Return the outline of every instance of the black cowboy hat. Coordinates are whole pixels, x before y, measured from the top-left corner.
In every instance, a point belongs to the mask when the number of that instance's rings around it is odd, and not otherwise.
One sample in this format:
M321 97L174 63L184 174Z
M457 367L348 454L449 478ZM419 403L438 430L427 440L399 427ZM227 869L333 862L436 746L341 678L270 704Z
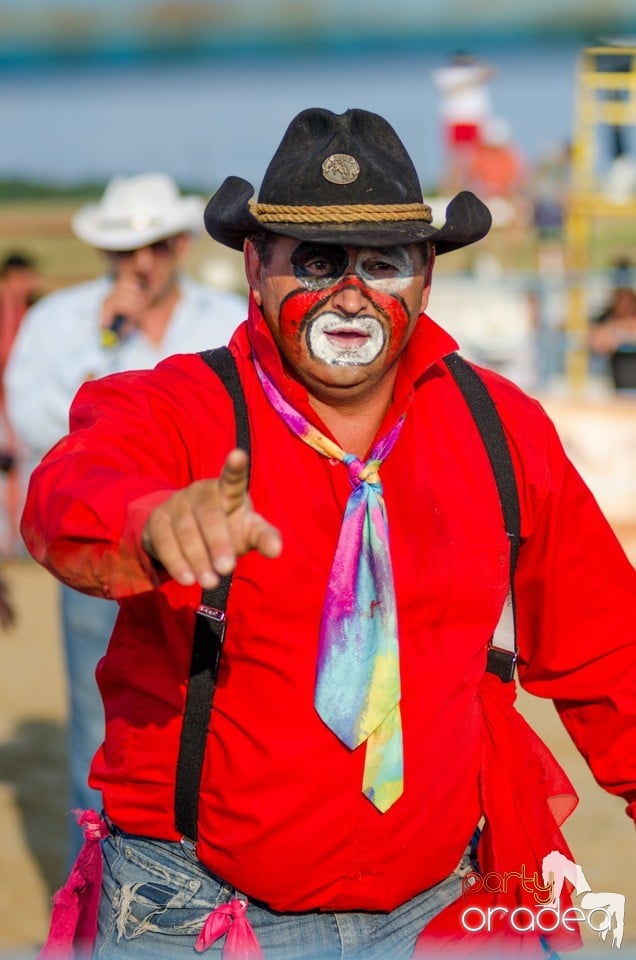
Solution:
M440 254L483 239L491 226L491 216L486 206L470 191L461 192L448 203L445 224L439 229L433 226L430 207L424 204L418 177L407 151L390 124L375 113L353 108L340 115L325 109L314 108L303 111L291 122L265 173L257 202L252 202L254 187L241 177L228 177L207 204L204 216L206 229L215 240L235 249L242 249L245 237L266 231L299 239L358 246L384 246L429 240Z

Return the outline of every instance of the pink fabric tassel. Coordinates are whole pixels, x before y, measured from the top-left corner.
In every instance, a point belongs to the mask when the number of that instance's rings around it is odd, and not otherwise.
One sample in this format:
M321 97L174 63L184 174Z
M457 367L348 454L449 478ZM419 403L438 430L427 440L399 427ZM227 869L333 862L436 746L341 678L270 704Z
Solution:
M248 904L246 900L234 899L227 904L220 905L212 911L207 918L196 942L195 947L196 952L204 952L223 935L227 934L226 941L223 948L223 960L264 960L263 954L250 922L245 915Z
M65 884L54 896L48 937L38 956L38 960L78 960L92 955L97 932L97 921L102 879L102 860L100 840L109 834L107 823L93 810L75 810L75 815L78 823L84 830L84 842Z

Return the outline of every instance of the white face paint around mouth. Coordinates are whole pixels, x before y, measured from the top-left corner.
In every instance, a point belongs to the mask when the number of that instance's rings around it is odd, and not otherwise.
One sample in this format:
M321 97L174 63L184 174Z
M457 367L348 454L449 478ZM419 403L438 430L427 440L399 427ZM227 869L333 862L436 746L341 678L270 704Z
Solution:
M335 313L327 312L320 315L310 323L307 333L307 342L311 354L321 361L331 365L365 365L371 363L381 352L385 343L385 331L380 322L373 316L358 316L349 320Z

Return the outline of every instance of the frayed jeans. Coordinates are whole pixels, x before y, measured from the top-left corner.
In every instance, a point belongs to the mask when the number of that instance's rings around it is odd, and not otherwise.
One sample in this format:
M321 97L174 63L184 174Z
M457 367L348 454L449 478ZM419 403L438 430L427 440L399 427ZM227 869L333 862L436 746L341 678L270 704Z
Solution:
M185 845L177 842L155 841L115 831L103 841L104 872L95 960L178 960L195 957L194 944L208 915L217 907L243 895L208 872ZM470 867L467 857L449 877L389 913L371 912L331 912L277 913L260 904L249 903L246 914L267 960L409 960L418 935L426 924L461 894L461 877ZM206 957L221 957L225 936L206 950Z

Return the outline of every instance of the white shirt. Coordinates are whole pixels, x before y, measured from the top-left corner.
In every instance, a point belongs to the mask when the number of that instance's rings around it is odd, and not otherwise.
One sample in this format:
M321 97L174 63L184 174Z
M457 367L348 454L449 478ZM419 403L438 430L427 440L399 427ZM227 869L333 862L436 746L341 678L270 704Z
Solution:
M491 108L490 96L484 76L483 68L477 64L460 64L446 66L433 71L433 80L442 95L440 107L441 116L449 123L480 123L489 115Z
M153 344L138 330L114 347L102 347L100 321L102 304L112 285L111 278L104 277L57 291L41 299L25 315L12 349L5 374L6 403L10 421L31 467L68 431L68 411L77 390L85 380L127 370L152 368L162 359L172 354L194 352L226 344L237 326L247 317L247 301L238 295L214 290L186 277L179 279L180 296L161 344Z

